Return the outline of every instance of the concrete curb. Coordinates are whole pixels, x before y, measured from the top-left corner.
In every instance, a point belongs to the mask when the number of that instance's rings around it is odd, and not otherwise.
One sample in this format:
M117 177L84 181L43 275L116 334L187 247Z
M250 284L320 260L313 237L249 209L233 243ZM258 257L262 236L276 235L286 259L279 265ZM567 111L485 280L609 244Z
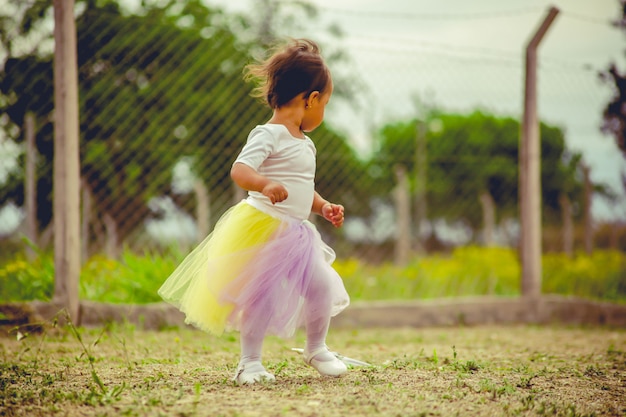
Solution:
M424 327L499 324L547 324L556 323L572 325L602 325L626 328L626 305L594 301L572 297L546 295L537 299L492 297L459 298L411 301L356 302L339 315L333 318L332 327L337 328L391 327ZM99 326L108 323L129 323L145 329L156 330L171 327L185 326L184 315L175 308L165 303L159 303L140 305L110 304L82 301L80 305L81 325L87 327ZM0 311L6 317L0 320L0 325L9 326L36 324L56 318L63 322L62 306L47 302L34 301L26 303L12 303L0 305Z
M356 303L346 311L333 319L333 325L340 327L396 327L400 326L417 327L500 324L545 324L556 323L578 325L604 325L616 327L626 327L626 305L598 302L579 298L556 296L543 296L537 299L490 297L443 299L428 301Z

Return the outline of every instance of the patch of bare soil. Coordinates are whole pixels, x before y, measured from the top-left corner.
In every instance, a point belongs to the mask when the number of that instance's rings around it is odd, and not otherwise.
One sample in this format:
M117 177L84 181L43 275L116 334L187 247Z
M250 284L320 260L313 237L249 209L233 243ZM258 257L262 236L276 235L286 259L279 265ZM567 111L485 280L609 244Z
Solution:
M160 331L140 331L129 325L114 324L97 329L47 328L38 333L28 334L12 331L0 338L0 416L431 416L626 416L626 330L605 328L513 326L332 330L328 342L332 349L354 358L369 362L373 366L354 368L341 378L322 378L289 349L304 346L304 336L301 332L292 340L267 338L264 348L264 363L276 375L277 383L238 387L231 381L239 352L238 334L228 334L218 338L190 329L171 329Z

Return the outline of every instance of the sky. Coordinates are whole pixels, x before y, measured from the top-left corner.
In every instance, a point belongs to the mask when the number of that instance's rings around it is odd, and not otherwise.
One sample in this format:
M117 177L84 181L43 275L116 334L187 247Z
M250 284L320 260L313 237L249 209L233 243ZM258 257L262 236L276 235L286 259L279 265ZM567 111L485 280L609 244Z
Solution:
M612 61L626 73L626 35L609 24L620 16L619 0L442 0L438 1L410 0L308 0L319 9L319 18L301 31L287 31L281 35L296 37L308 36L347 51L352 58L352 64L343 72L361 78L366 85L359 106L332 100L327 110L327 121L343 129L357 147L366 152L371 141L368 132L380 122L411 117L416 111L413 98L415 94L448 110L463 112L479 108L521 120L523 110L524 52L527 44L553 5L559 9L559 13L539 46L538 114L542 121L561 127L565 131L568 150L581 152L590 168L593 181L606 184L622 195L620 172L626 172L626 161L618 151L613 138L599 132L602 111L612 95L611 86L600 81L597 71L606 70ZM615 206L595 198L592 209L597 220L626 219L626 197ZM253 9L253 0L208 0L209 3L231 11L244 11ZM336 23L345 34L339 39L330 37L325 27L329 23Z

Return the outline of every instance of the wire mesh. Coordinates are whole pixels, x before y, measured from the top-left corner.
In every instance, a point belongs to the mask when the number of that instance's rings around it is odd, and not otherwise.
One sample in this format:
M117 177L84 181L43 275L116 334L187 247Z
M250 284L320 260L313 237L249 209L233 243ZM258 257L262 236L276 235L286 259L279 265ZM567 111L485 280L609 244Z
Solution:
M205 15L202 24L156 10L142 15L87 10L77 16L80 111L83 257L101 253L116 257L123 248L164 250L172 246L191 247L209 232L221 214L245 194L230 181L229 169L252 127L269 119L270 110L250 96L251 86L242 81L242 69L258 46L235 35L221 12ZM476 59L451 52L451 61L437 64L428 60L428 53L417 56L409 50L387 47L384 43L363 39L359 45L373 60L381 59L381 51L406 57L380 72L368 71L368 65L359 66L357 78L337 77L337 92L352 90L341 83L368 83L383 79L387 88L366 91L360 96L339 93L327 110L331 113L349 105L363 113L372 112L371 125L363 126L368 138L360 142L330 117L326 123L310 134L318 149L317 189L324 197L345 206L348 219L344 228L338 231L319 219L316 224L340 257L357 257L374 262L398 259L397 247L403 243L411 254L445 249L465 244L517 246L519 235L517 205L519 121L512 117L493 115L489 104L510 90L510 72L521 80L520 61L495 59L482 76L491 81L489 89L478 89L466 76L462 65L477 65ZM0 199L5 203L3 239L14 239L24 232L25 179L26 141L32 135L37 153L36 196L37 245L50 245L53 188L52 173L53 142L52 55L44 51L16 56L8 55L2 73L2 164L0 171ZM577 153L566 148L563 130L543 124L543 207L546 230L555 230L547 239L549 249L561 249L562 196L572 201L572 214L577 223L583 218L583 182ZM484 110L461 112L447 111L427 103L408 92L440 89L484 97ZM395 102L414 111L398 116L386 108L367 109L363 103L372 98L376 103ZM564 90L577 86L580 77L557 77ZM521 102L502 111L509 114ZM29 132L28 115L35 121ZM15 207L13 218L6 207Z

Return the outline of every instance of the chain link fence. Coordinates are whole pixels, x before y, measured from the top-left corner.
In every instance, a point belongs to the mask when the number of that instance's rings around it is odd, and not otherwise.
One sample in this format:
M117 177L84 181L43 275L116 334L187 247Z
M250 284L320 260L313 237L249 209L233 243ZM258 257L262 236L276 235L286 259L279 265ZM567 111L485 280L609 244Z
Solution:
M122 14L115 9L83 10L77 17L78 43L83 260L97 253L117 257L122 250L166 250L173 247L187 250L208 234L221 214L246 195L229 179L229 169L252 127L269 119L271 111L249 96L252 86L242 82L242 67L261 50L253 41L235 35L238 22L219 12L198 11L195 19L155 9L139 15ZM347 216L345 227L338 231L321 221L315 223L340 257L357 257L371 262L404 261L413 254L447 249L461 245L498 245L516 247L519 238L518 201L518 164L519 120L510 116L512 109L448 111L415 95L415 79L424 85L470 94L473 87L464 77L463 56L451 57L457 62L439 67L407 51L390 49L371 41L358 46L372 60L403 54L405 65L377 73L353 61L337 62L336 93L329 105L327 122L310 134L318 149L317 190L328 199L345 205ZM0 197L3 207L0 234L5 246L25 235L39 247L50 246L52 225L53 79L50 39L45 38L31 46L35 52L21 55L8 50L2 73L2 91ZM584 229L586 188L582 169L585 155L567 149L563 129L542 124L544 238L547 250L561 250L582 247ZM510 91L503 70L523 79L521 65L497 61L482 76L493 82L490 91L474 91L488 101ZM577 87L581 77L558 77L564 90ZM406 103L407 113L394 115L387 102ZM371 89L372 81L387 83L387 89ZM333 56L328 61L334 73Z

